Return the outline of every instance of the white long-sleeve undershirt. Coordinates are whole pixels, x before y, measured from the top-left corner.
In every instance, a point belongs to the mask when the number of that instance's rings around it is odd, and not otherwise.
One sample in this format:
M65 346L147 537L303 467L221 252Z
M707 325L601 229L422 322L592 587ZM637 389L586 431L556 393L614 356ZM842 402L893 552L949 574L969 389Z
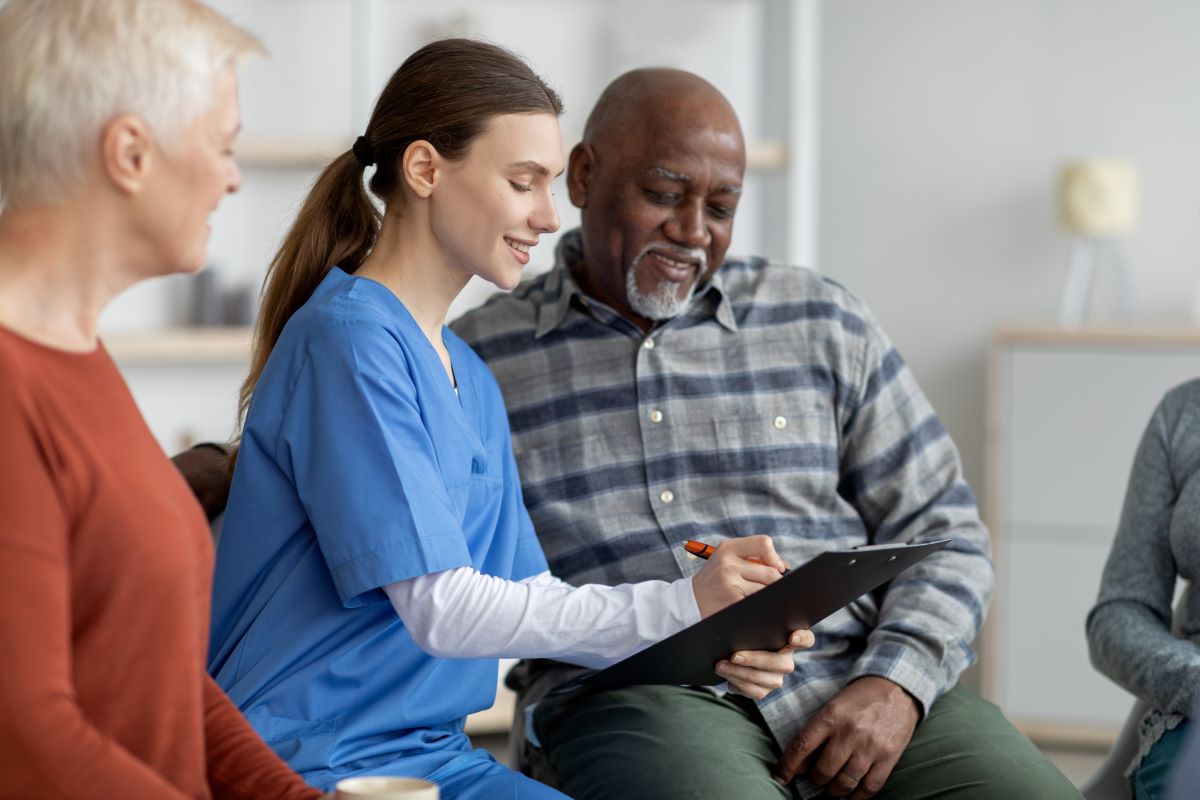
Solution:
M504 658L552 658L592 668L605 667L700 620L700 615L690 577L671 582L650 581L613 587L595 584L574 587L544 572L519 582L483 574L470 567L464 567L423 575L387 585L384 589L416 644L433 656L453 658L499 657Z

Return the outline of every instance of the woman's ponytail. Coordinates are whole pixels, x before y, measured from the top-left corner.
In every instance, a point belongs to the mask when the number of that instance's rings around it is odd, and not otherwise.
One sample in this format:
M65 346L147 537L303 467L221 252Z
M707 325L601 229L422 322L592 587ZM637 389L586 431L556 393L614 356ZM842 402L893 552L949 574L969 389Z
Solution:
M239 431L244 422L252 394L272 350L288 320L309 298L335 264L351 273L358 268L374 245L378 232L380 214L370 200L363 185L363 167L354 151L348 151L334 160L317 178L296 219L267 270L260 310L254 330L250 371L239 391L238 420Z

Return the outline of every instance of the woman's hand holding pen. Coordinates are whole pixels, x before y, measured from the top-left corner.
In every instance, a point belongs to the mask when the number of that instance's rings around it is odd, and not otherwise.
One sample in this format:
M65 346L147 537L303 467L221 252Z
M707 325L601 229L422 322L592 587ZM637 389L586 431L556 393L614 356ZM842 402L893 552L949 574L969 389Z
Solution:
M780 579L789 566L777 554L769 536L759 535L724 541L711 550L700 554L708 559L704 567L693 578L693 589L702 618L706 617ZM794 670L793 654L796 649L811 647L815 640L810 631L796 631L791 634L789 644L777 651L738 651L715 666L716 672L726 679L731 691L755 699L761 699L781 686L785 676Z
M707 617L780 579L788 566L775 551L770 536L757 535L723 541L716 546L703 568L693 578L693 589L701 617Z

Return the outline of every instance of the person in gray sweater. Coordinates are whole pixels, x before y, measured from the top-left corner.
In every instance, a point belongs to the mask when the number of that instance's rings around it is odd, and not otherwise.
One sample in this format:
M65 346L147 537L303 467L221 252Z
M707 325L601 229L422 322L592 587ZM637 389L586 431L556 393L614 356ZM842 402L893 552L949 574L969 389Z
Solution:
M1200 595L1194 589L1200 566L1200 380L1193 380L1169 391L1157 407L1142 438L1134 460L1117 534L1105 567L1097 601L1087 617L1087 633L1092 663L1098 670L1150 705L1139 726L1140 750L1127 772L1136 799L1164 797L1167 778L1191 723L1190 718L1200 698ZM1176 583L1180 579L1189 582L1174 625L1178 636L1172 630L1172 604Z

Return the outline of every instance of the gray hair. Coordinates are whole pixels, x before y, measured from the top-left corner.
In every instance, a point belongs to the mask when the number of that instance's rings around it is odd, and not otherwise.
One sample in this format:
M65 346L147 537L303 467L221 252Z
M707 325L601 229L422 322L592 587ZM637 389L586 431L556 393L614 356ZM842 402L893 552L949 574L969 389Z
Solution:
M146 123L162 147L169 148L179 133L209 107L215 77L245 56L265 53L259 40L198 0L10 0L0 3L0 208L55 200L81 178L97 137L110 120L121 114L134 114Z
M686 311L694 295L699 276L707 270L707 253L700 248L669 247L665 245L648 245L635 257L626 273L626 287L627 299L632 310L645 319L660 321L674 318ZM698 261L697 276L690 285L684 297L677 297L676 285L666 282L655 291L648 293L643 292L638 285L637 276L638 268L648 254L655 249L669 251Z

